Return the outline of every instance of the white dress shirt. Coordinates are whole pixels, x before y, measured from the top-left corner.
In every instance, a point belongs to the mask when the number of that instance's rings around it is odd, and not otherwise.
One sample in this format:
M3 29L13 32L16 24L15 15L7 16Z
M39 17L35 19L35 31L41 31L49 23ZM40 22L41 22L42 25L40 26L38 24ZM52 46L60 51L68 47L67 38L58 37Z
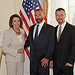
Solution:
M61 26L61 35L63 31L66 24L66 20ZM58 36L60 25L58 25L57 32L57 39L58 37Z
M43 22L39 24L38 29L38 37L43 26L45 21L43 21ZM34 28L33 34L33 38L34 40L36 29L38 24L36 24Z

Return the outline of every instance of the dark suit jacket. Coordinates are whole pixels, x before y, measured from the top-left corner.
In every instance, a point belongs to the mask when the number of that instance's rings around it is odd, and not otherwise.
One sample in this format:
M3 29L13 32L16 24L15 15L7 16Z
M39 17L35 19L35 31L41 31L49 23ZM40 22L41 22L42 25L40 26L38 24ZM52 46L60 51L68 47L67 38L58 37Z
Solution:
M55 47L53 57L54 66L56 66L60 67L65 66L67 62L73 65L74 64L75 52L75 26L70 25L72 24L66 23L66 25L61 35L59 42L57 40L57 26L55 29Z
M41 59L45 57L46 58L50 60L52 59L52 56L54 48L54 37L55 33L54 35L55 32L54 27L49 25L45 23L44 24L41 30L37 40L35 44L34 45L33 38L33 34L34 26L36 25L31 26L29 30L29 35L25 43L24 49L25 48L29 46L30 46L30 62L33 63L40 63Z

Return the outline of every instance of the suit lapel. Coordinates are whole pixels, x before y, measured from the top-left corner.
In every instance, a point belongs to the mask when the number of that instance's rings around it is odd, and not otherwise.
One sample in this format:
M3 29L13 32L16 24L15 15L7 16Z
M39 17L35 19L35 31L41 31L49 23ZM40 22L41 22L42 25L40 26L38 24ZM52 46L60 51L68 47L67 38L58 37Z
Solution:
M14 30L12 29L11 28L12 32L13 35L15 35L11 37L16 41L16 43L20 44L20 42ZM22 45L24 41L24 40L23 36L24 38L23 33L21 30L22 29L20 29L22 36Z
M40 38L45 34L46 30L46 24L45 22L40 32L36 42L37 44L37 40L38 42ZM35 25L33 25L33 26L30 31L32 32L30 32L31 36L30 35L32 42L33 44L33 33Z
M11 28L12 34L15 35L11 37L14 39L16 43L20 43L18 38L14 30Z
M39 34L37 41L45 34L46 30L46 24L45 22Z
M59 42L62 40L66 33L68 29L68 25L67 22L64 28L62 33L61 34Z
M57 42L57 30L58 26L56 26L55 29L55 38Z

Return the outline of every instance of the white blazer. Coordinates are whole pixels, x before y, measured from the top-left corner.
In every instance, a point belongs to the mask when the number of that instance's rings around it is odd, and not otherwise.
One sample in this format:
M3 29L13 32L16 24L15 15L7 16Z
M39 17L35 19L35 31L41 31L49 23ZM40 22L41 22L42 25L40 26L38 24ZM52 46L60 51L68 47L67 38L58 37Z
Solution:
M15 32L11 27L9 30L8 28L8 30L4 32L3 41L3 52L6 53L6 60L10 62L18 62L26 60L25 59L24 52L23 54L17 53L17 50L23 48L24 50L25 39L26 41L24 34L24 30L22 29L20 29L22 36L22 45L20 42Z

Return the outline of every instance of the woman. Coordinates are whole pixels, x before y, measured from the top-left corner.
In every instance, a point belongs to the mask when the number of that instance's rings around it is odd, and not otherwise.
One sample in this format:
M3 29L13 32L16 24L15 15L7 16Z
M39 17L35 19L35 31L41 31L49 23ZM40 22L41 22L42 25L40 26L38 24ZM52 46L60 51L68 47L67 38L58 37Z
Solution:
M3 41L3 52L6 53L6 59L7 63L6 61L7 68L7 71L8 75L23 75L24 71L24 48L25 40L24 33L23 29L19 28L22 26L22 21L20 17L16 14L15 14L11 16L9 20L9 23L10 29L9 29L4 32Z

